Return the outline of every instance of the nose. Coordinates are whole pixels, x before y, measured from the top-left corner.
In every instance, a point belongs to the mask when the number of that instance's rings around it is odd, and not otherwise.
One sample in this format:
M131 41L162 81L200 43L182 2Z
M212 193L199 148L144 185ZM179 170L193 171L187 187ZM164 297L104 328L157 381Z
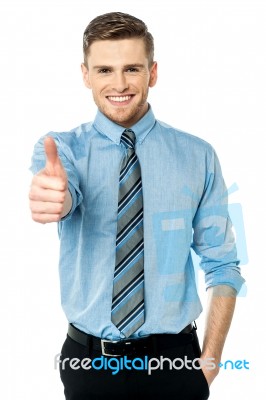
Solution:
M128 89L128 83L126 78L123 72L117 72L114 76L112 84L112 89L120 93L121 93Z

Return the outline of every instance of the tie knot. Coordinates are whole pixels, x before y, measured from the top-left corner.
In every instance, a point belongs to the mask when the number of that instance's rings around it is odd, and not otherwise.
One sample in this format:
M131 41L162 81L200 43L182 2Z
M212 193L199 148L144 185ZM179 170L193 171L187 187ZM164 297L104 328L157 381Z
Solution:
M126 147L127 148L134 149L135 143L135 138L136 140L135 134L132 130L128 129L123 132L121 136L121 141Z

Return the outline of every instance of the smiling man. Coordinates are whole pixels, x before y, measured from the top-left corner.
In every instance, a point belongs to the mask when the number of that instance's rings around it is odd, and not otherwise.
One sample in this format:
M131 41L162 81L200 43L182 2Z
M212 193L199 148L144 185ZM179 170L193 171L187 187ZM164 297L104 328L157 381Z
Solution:
M215 151L208 143L192 135L180 131L156 119L147 100L149 91L157 82L157 64L154 60L153 38L142 21L127 14L117 12L97 16L86 28L83 39L84 61L81 67L85 85L91 90L98 112L93 122L84 124L68 132L49 133L36 144L32 160L33 179L29 196L32 218L39 223L57 222L61 245L59 262L62 306L69 324L67 337L63 345L59 364L66 400L110 399L158 399L203 400L209 398L209 387L218 372L218 366L233 314L236 294L244 281L240 274L231 222L228 215L226 190ZM201 352L194 322L203 310L197 291L195 275L191 254L192 249L200 256L208 293L208 306L205 333Z
M111 120L128 128L132 126L145 115L148 109L147 96L148 98L148 88L155 85L157 78L157 64L149 60L146 53L145 44L143 38L131 38L129 39L96 41L91 44L87 57L82 65L82 69L85 85L92 90L94 100L100 111Z

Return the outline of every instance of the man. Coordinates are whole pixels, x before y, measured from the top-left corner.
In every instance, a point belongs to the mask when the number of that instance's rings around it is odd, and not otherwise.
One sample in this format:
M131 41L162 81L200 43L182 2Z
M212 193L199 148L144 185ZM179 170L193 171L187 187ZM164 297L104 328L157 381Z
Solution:
M147 399L175 398L187 400L208 398L210 385L218 372L218 366L233 314L236 294L244 281L240 274L230 220L228 216L226 190L216 154L210 145L197 137L184 133L156 120L147 99L149 89L157 83L157 64L153 58L153 38L141 20L123 13L109 13L93 19L84 32L84 62L81 67L85 85L91 90L98 110L95 120L66 133L51 133L37 143L32 160L33 179L29 197L33 220L41 223L58 222L60 242L60 271L62 306L69 322L68 335L62 349L60 368L66 399L136 398L143 395ZM194 270L190 253L191 247L200 255L208 293L208 309L202 352L199 346L194 322L202 310L196 287Z

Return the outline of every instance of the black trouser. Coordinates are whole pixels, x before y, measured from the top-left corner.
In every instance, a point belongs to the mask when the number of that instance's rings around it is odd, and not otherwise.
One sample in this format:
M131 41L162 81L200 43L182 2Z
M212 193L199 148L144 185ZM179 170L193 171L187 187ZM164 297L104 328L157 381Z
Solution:
M174 346L166 349L154 349L148 354L139 353L125 357L103 357L100 351L92 350L78 343L67 336L62 348L60 367L60 373L64 388L66 400L123 399L130 399L134 400L141 398L154 400L158 399L195 400L206 400L209 396L209 388L203 373L196 361L192 363L194 359L200 357L200 348L195 330L188 343ZM149 362L153 369L149 371L147 367ZM186 359L188 368L183 364ZM72 359L72 367L69 365ZM196 368L191 367L194 363Z

